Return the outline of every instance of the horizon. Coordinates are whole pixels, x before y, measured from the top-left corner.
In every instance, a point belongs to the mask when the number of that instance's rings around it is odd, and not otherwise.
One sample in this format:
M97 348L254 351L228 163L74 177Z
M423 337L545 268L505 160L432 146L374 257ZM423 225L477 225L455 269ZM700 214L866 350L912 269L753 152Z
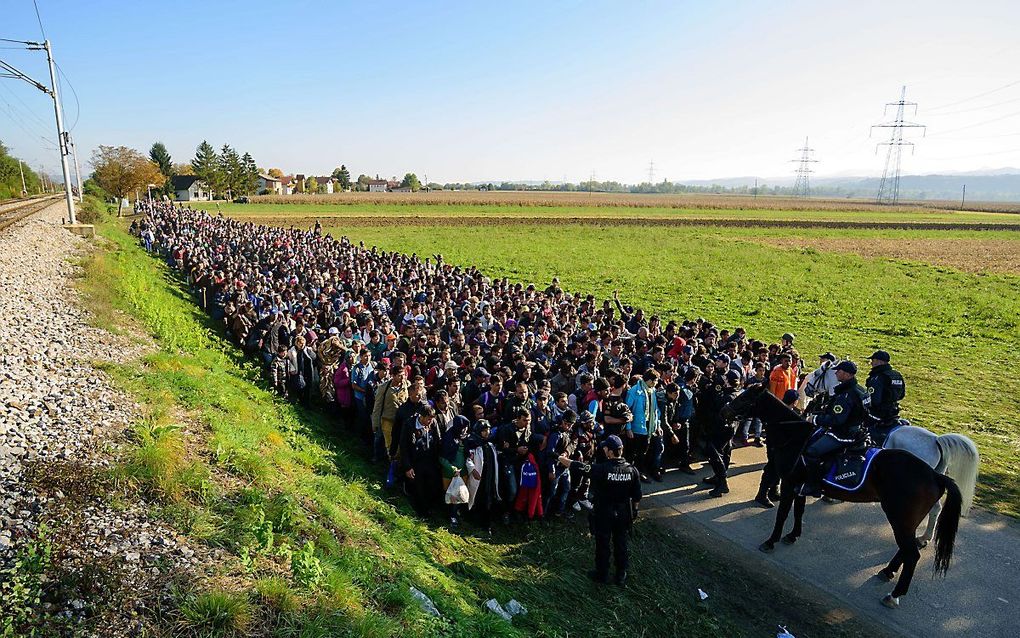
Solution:
M41 19L61 69L71 84L61 81L65 117L78 145L83 173L91 172L87 157L98 144L131 146L145 153L154 141L164 141L175 162L188 162L202 139L252 153L260 167L319 176L344 163L353 174L399 176L410 171L431 182L538 181L578 183L590 179L636 184L648 181L649 162L654 161L654 182L710 181L757 175L766 180L791 179L805 134L819 161L812 179L882 174L884 129L869 137L870 126L892 118L882 110L907 85L907 100L919 102L918 113L906 118L928 125L927 136L907 135L918 146L903 157L903 175L938 175L1020 165L1020 78L1012 65L1020 49L1008 26L1020 17L1020 6L995 0L961 17L947 0L930 3L917 16L907 3L859 2L852 7L820 6L798 1L763 8L744 1L725 8L659 3L622 8L607 2L524 3L511 15L497 8L436 4L418 5L412 13L398 3L278 6L267 3L205 5L189 0L166 6L121 7L109 0L83 5L62 0L40 0ZM49 98L26 84L10 79L0 82L0 139L32 166L59 173ZM0 38L42 39L31 1L9 6ZM4 44L0 57L48 85L45 57Z

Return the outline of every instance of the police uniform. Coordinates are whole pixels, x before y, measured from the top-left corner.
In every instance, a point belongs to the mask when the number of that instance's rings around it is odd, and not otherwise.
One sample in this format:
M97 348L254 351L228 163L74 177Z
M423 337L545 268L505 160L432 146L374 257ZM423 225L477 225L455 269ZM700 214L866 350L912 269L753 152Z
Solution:
M595 540L595 570L591 576L602 583L607 579L611 552L615 556L616 582L621 585L626 580L629 563L628 535L636 515L638 503L642 497L639 471L622 457L604 461L590 467L592 510L590 516L590 527ZM623 443L618 437L610 436L603 445L622 453Z
M826 402L821 413L815 416L812 422L820 428L812 437L803 454L803 459L810 473L807 488L804 492L817 493L817 482L820 470L819 462L830 457L857 441L867 417L868 393L858 385L856 378L850 378L836 386L833 396Z
M900 411L899 401L905 396L905 383L901 374L892 368L888 361L890 356L881 350L872 355L872 359L886 362L872 368L866 381L866 387L870 397L869 411L875 422L871 427L872 431L880 435L882 439L897 423Z
M732 399L734 389L731 379L717 371L711 376L707 376L702 386L698 408L705 411L707 420L708 460L715 474L705 481L715 485L714 489L710 492L710 496L719 497L728 492L727 471L731 459L732 439L735 433L734 425L725 421L721 415L722 408Z

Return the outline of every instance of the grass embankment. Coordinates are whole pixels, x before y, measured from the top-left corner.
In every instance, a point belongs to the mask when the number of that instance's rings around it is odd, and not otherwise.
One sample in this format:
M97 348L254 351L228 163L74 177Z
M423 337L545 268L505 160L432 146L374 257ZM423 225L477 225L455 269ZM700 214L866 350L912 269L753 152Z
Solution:
M364 462L359 445L345 440L329 419L282 402L262 386L257 369L221 338L174 277L137 247L123 229L107 223L100 230L110 242L88 262L83 288L100 323L142 331L152 336L158 349L137 362L108 368L113 377L142 404L147 416L137 427L137 443L118 472L159 505L153 512L196 542L227 551L221 576L178 596L176 609L159 620L165 626L200 635L361 636L470 636L769 635L778 623L789 623L806 636L851 636L863 631L854 621L825 621L825 610L731 564L716 564L711 556L652 523L640 523L635 533L633 582L626 590L594 586L585 577L592 555L580 523L521 526L498 532L495 540L455 534L412 518L403 498L388 500L379 488L380 469ZM483 611L483 602L490 597L521 600L531 612L511 624ZM428 593L443 614L443 621L425 615L407 589L412 585ZM714 591L709 603L697 603L697 586Z
M262 203L238 204L223 202L192 202L193 207L256 220L261 217L279 220L292 220L296 223L314 223L314 218L345 217L360 217L455 218L459 217L506 218L568 218L685 220L779 220L813 222L872 222L929 224L944 223L1003 224L1020 225L1020 215L1009 213L961 212L915 208L897 209L882 208L861 210L847 209L781 209L762 207L679 208L664 206L620 206L572 204L565 205L495 204L472 204L380 203L352 201L348 203Z
M878 346L890 351L909 384L903 415L935 432L962 432L973 438L984 455L977 499L982 506L1005 515L1020 516L1020 435L1016 429L1020 411L1020 378L1014 372L1020 364L1020 278L1011 275L969 274L935 266L822 252L812 249L781 249L756 243L761 233L717 228L668 230L645 227L592 227L548 224L527 227L475 226L423 228L394 224L386 228L345 227L329 229L382 248L424 255L441 253L449 263L478 265L487 275L540 284L558 275L565 288L608 297L617 288L624 299L671 320L703 316L725 327L744 326L751 335L772 341L788 330L797 335L797 348L811 364L819 353L830 350L862 362Z

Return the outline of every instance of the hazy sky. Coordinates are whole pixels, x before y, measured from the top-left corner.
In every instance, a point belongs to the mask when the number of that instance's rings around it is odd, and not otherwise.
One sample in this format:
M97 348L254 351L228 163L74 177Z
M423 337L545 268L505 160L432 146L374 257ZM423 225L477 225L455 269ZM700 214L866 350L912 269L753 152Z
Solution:
M594 171L598 179L647 180L649 160L654 160L657 181L747 175L790 176L797 149L809 135L821 174L880 174L884 157L874 151L885 130L869 138L869 126L883 121L883 104L898 98L901 84L919 107L915 120L930 127L903 165L911 173L1020 165L1020 2L1010 1L696 2L335 2L38 0L46 33L54 44L56 59L79 94L80 114L65 83L67 120L84 155L98 144L127 145L146 151L154 140L164 140L176 162L190 159L201 139L251 152L260 166L319 175L344 162L353 174L402 175L410 170L439 182L491 179L584 180ZM57 168L52 110L43 94L20 81L0 78L0 138L34 165ZM0 38L41 38L31 0L3 0ZM0 41L0 58L48 83L44 56Z

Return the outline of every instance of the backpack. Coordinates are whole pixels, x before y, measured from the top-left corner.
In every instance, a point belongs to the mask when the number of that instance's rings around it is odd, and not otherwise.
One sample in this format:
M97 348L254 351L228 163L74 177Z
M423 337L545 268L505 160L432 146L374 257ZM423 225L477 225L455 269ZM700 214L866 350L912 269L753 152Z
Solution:
M534 463L529 460L523 463L521 470L520 488L530 489L537 488L539 480L538 474L538 470Z

